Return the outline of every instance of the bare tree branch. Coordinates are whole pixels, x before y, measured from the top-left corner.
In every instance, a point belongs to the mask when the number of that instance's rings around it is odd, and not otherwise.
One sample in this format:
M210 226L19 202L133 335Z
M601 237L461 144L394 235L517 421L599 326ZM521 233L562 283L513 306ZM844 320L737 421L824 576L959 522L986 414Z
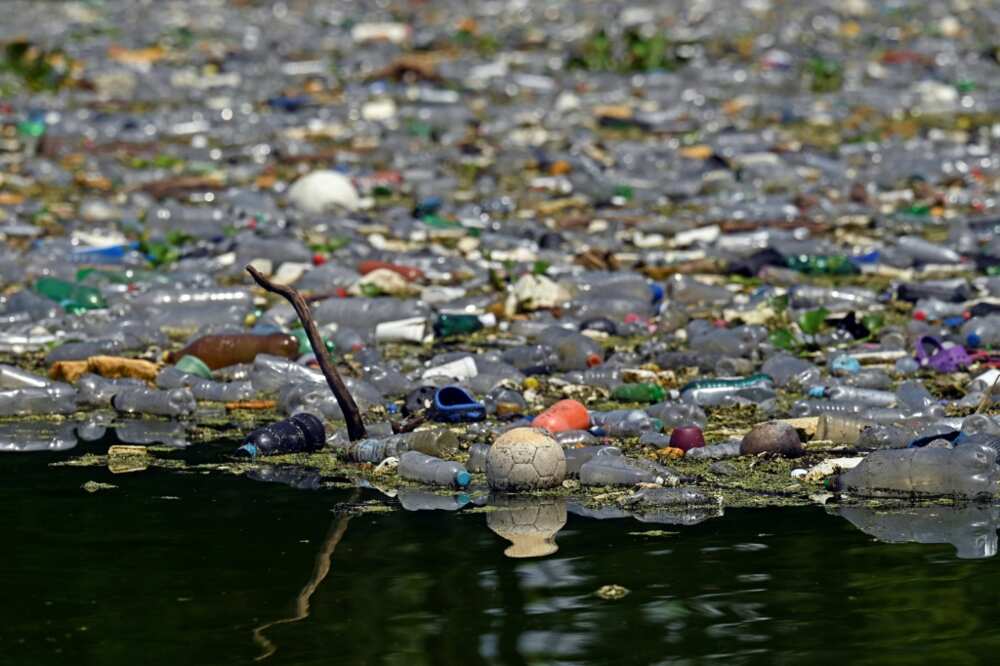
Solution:
M260 287L285 298L292 306L300 320L313 349L322 372L344 415L350 440L355 441L366 438L367 433L358 408L332 361L319 333L308 304L297 290L289 286L279 285L272 282L251 265L247 265L246 270Z

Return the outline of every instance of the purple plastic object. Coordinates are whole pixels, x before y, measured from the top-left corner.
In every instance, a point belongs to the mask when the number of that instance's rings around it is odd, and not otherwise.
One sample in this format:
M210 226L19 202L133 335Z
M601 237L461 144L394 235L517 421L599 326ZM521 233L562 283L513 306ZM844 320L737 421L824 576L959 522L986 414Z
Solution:
M923 336L916 342L916 357L921 366L929 366L942 373L952 373L971 364L971 360L964 347L956 346L945 348L939 339L933 336Z

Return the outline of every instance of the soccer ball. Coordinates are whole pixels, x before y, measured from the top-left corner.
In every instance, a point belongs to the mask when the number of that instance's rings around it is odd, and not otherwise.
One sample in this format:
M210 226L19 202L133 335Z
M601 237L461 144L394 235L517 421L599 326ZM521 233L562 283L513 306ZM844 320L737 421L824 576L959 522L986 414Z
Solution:
M521 491L551 488L560 485L565 477L566 465L564 452L560 445L542 430L530 428L515 428L501 435L491 447L487 456L485 468L489 484L492 489L502 491Z

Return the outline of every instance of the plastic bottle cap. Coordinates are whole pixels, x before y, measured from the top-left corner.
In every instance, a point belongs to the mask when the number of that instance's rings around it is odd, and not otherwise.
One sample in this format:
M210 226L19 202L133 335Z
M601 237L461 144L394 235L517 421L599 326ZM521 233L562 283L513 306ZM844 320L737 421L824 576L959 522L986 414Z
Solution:
M660 302L663 298L665 294L663 287L660 285L653 282L650 286L650 290L652 298L652 302L654 305Z
M460 487L464 487L468 486L471 481L471 476L469 472L463 470L455 473L455 484Z
M808 393L810 397L818 398L822 398L825 393L825 388L820 386L816 386L810 388Z
M190 355L186 355L178 360L175 366L180 371L198 376L207 379L211 379L211 369L198 357Z
M256 446L252 444L245 444L237 449L237 452L244 452L252 458L256 458L258 454L258 450Z
M913 318L918 321L924 321L927 319L927 315L925 311L919 310L914 312Z
M969 346L974 347L978 347L981 342L981 337L975 333L971 333L967 335L966 340Z

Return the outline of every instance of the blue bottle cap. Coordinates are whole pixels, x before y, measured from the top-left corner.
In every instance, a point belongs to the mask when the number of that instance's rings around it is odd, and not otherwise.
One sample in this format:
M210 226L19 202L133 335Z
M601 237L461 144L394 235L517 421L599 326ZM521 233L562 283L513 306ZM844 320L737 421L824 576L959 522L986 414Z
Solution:
M944 319L942 323L946 326L950 328L956 328L962 325L966 321L964 317L958 316L950 317Z
M825 393L825 387L819 386L814 386L809 389L808 393L810 397L819 398L824 397Z
M455 496L455 500L460 506L464 506L470 502L471 502L470 496L465 493L460 493Z
M843 371L853 374L859 372L861 368L860 362L854 357L846 355L842 355L834 358L831 363L831 369Z
M967 344L972 347L979 347L981 343L981 338L978 334L974 333L969 333L966 338Z
M662 286L656 283L650 283L650 289L653 305L657 304L664 298L665 292Z
M471 481L471 476L469 472L464 470L456 472L454 479L456 486L465 488L464 487L468 486Z
M258 454L258 450L256 446L252 444L245 444L237 449L237 453L244 453L252 458L256 458Z

